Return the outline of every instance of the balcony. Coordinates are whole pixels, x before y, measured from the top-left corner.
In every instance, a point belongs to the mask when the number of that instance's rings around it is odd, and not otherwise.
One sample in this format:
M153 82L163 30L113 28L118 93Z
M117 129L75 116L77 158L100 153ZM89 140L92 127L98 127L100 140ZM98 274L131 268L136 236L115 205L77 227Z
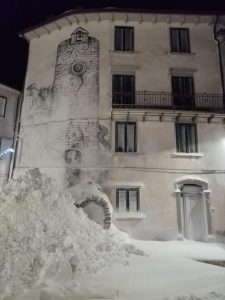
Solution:
M113 108L122 109L137 109L160 110L177 110L199 112L220 113L225 113L224 98L223 94L216 94L198 93L186 95L176 95L170 92L155 92L143 91L139 91L134 93L114 93L113 95L112 104Z

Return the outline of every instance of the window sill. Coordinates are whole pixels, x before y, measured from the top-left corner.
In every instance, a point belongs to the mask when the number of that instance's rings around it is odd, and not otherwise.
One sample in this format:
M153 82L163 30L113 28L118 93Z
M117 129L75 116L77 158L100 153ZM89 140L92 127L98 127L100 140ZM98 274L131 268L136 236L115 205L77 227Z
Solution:
M108 51L112 53L116 53L123 54L121 53L126 54L136 54L141 52L135 51L129 51L115 50L110 50Z
M191 56L196 55L196 53L190 52L173 52L167 51L166 54L169 55L178 55Z
M141 154L138 152L114 152L114 155L123 155L121 156L128 155L137 155L137 156Z
M123 212L116 212L118 213L114 213L114 218L118 220L140 220L145 218L146 217L144 213L138 212L127 212L121 213Z
M173 158L192 158L199 159L205 157L205 154L201 153L172 153L171 156Z

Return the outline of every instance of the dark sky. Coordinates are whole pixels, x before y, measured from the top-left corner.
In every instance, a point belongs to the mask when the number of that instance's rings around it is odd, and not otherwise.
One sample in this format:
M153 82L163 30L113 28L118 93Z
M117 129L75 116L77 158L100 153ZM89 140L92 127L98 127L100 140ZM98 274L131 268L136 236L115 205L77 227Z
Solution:
M23 86L26 67L28 49L27 44L23 39L18 37L18 32L25 28L32 26L42 21L51 16L59 14L65 11L79 7L88 8L102 8L107 7L130 8L151 9L155 10L184 11L215 12L221 13L225 11L225 0L204 0L198 0L180 1L176 0L172 1L166 0L145 0L147 1L139 0L132 1L122 0L118 1L88 0L79 1L73 0L0 0L0 34L1 38L0 47L0 82L21 90Z

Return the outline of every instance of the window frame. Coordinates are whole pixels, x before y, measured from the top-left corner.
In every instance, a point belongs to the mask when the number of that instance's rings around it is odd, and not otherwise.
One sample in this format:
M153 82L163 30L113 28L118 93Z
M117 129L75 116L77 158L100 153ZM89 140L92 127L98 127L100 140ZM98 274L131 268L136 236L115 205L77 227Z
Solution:
M140 212L140 188L136 187L117 187L116 190L116 207L118 212L121 212L119 208L119 192L122 191L126 191L126 213L135 213ZM132 191L136 191L137 193L136 205L137 209L136 211L130 211L129 208L130 208L129 203L130 198L129 196L129 192Z
M176 143L176 149L177 153L198 153L198 142L197 129L197 125L194 123L175 123L175 127ZM193 127L194 129L194 146L195 150L194 152L189 151L191 146L188 133L188 127ZM184 140L185 138L185 144L186 145L181 145L181 141L179 139L179 131L181 127L181 125L185 126L185 135ZM185 151L181 151L181 147L185 148Z
M115 152L118 153L137 153L137 126L136 122L118 121L120 122L115 122ZM127 125L130 124L134 125L134 151L127 151ZM124 151L119 151L118 142L118 125L121 124L125 124L124 141Z
M190 36L190 32L189 28L182 28L174 27L170 27L170 49L171 53L191 53ZM182 32L186 32L187 43L186 47L188 47L184 50L182 50L182 49L184 45L182 45ZM174 31L177 30L178 32L178 39L176 45L174 42L172 36L172 32ZM178 49L179 50L175 50L176 46Z
M114 26L114 51L123 52L134 52L134 27L132 26ZM130 29L131 31L131 45L130 49L127 50L126 47L126 37L125 39L126 34L127 33L125 33L127 29ZM118 38L117 40L117 35L119 31L120 30L123 32L121 33L123 38L119 45L117 44ZM122 47L120 47L121 45L122 43Z
M5 118L6 112L7 101L7 97L0 95L0 101L4 101L3 106L3 114L1 115L0 113L0 118Z

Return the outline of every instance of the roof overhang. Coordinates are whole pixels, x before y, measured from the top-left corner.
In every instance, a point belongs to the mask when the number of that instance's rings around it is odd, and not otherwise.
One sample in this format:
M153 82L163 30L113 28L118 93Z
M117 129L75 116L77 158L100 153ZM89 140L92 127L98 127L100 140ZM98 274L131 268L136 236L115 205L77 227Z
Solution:
M185 24L192 23L196 25L200 24L204 24L213 25L217 18L217 14L194 13L184 12L156 12L145 10L138 10L116 9L110 9L94 10L74 10L68 11L64 13L53 18L47 20L35 26L29 28L19 33L19 36L24 37L28 41L29 41L35 38L39 38L45 34L51 34L52 31L59 30L66 26L78 25L81 23L96 22L100 23L102 21L109 20L112 22L121 21L125 23L130 22L135 22L139 23L148 22L154 24L158 22L163 23L177 23L182 25ZM225 14L220 16L218 23L225 24Z

